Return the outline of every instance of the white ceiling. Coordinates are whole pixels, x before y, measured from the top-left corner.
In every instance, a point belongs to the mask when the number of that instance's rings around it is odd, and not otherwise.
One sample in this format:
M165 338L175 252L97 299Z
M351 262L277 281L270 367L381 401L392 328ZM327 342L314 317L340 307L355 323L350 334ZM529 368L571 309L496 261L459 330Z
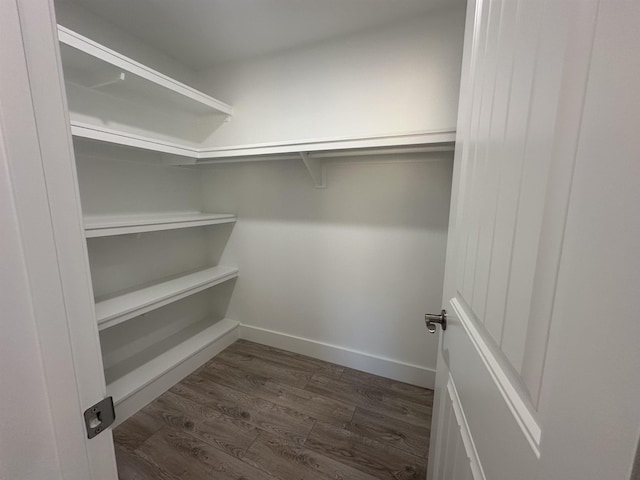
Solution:
M460 4L462 0L71 0L113 24L196 70L207 68L219 63L258 56L317 42L425 14L429 11L449 4Z

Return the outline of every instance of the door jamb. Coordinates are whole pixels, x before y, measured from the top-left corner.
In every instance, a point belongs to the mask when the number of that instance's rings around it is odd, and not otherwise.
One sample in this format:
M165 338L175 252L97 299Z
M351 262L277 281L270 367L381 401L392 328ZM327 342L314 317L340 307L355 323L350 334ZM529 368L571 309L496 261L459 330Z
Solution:
M61 477L76 480L115 480L117 476L111 431L88 441L82 419L82 411L103 397L106 391L86 248L64 84L62 75L53 2L49 0L2 0L1 15L3 75L0 92L0 114L9 173L20 230L33 310L41 352Z

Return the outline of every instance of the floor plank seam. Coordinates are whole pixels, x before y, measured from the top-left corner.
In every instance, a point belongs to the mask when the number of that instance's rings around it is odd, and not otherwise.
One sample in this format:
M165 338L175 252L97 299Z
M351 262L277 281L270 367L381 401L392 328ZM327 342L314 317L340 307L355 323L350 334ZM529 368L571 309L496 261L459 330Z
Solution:
M316 372L308 372L311 373L311 374L307 380L304 386L304 387L301 388L305 391L308 385L311 381Z
M239 458L239 459L243 460L247 453L260 436L261 436L262 430L260 430L258 434L251 442L244 451Z
M314 419L313 424L311 428L307 433L302 443L302 446L306 446L307 439L308 439L311 433L315 427L318 421L317 419Z

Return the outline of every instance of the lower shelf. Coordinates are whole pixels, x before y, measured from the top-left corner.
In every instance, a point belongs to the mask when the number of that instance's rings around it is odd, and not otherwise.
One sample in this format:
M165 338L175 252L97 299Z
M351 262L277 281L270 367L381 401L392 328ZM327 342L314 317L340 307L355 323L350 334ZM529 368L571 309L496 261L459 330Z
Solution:
M161 345L155 346L106 370L105 374L107 381L107 394L113 397L116 408L116 426L198 368L237 339L239 322L225 318L213 324L208 319L194 324L163 341Z
M234 267L216 266L172 278L101 300L96 302L95 309L97 322L100 330L106 329L128 320L229 280L238 276L238 269Z

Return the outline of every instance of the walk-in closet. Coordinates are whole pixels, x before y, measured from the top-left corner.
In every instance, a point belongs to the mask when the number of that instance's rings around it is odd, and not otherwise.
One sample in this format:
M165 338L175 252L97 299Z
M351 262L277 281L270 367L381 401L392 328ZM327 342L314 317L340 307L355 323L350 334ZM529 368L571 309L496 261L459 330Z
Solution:
M78 184L107 394L114 399L117 426L238 340L242 339L426 388L434 388L436 343L420 320L425 311L439 311L443 279L465 11L463 2L354 3L347 13L339 2L301 5L299 12L285 2L243 4L192 2L188 5L64 0L56 3L60 50L76 164Z
M640 6L629 0L0 0L0 282L0 480L339 480L516 480L636 478L638 468L638 271L638 163Z
M346 19L337 1L322 7L308 4L297 13L284 3L231 6L224 3L156 6L122 2L58 2L56 8L61 54L98 327L108 393L113 396L119 423L239 338L283 348L426 387L432 387L436 343L425 335L420 314L440 308L464 22L464 5L413 1L401 6L376 2L368 13L364 2L355 2ZM199 22L195 5L214 20L210 31L200 22L190 30L188 22ZM194 40L227 42L228 51L216 43L192 49ZM243 17L232 33L223 15Z

